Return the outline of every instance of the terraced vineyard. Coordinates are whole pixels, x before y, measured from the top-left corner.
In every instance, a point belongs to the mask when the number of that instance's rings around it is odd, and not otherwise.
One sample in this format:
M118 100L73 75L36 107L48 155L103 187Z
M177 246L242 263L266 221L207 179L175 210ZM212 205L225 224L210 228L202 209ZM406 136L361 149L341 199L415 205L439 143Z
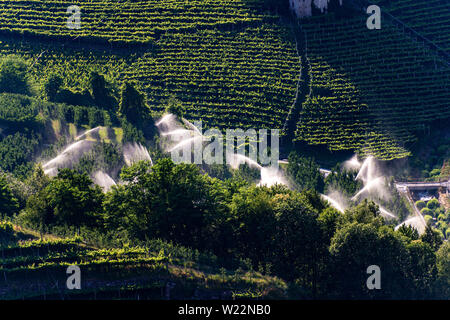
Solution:
M400 20L423 36L427 38L450 54L450 2L446 0L401 0L391 1L379 0L370 2L379 4L385 10Z
M156 251L146 248L96 249L85 246L76 239L56 239L36 240L27 239L1 246L0 267L0 299L145 299L186 298L198 295L232 298L251 293L262 298L272 290L283 293L285 284L280 280L255 273L237 273L217 270L204 264L199 265L196 257L183 254L183 248L176 249L172 252ZM66 288L67 275L66 270L69 265L76 265L80 267L81 273L82 289L71 291ZM173 287L169 295L168 286Z
M218 33L210 30L200 31L194 34L174 34L163 37L159 43L164 54L159 55L154 59L144 57L138 60L126 73L125 78L141 81L151 101L164 101L170 94L174 94L183 101L188 108L190 117L196 119L201 119L211 126L231 128L235 127L280 128L294 99L299 68L295 50L291 47L288 37L283 34L287 31L275 26L266 24L256 28L248 28L240 32L226 31Z
M1 54L19 53L29 59L33 66L32 72L36 81L41 82L52 72L64 74L66 88L81 90L85 85L89 69L96 68L119 85L126 80L137 80L139 88L147 93L149 102L157 112L163 109L162 103L173 94L187 106L187 118L196 119L202 118L206 127L281 128L295 97L300 68L291 28L277 17L263 9L261 2L240 0L222 1L137 1L122 3L115 1L81 1L82 17L82 28L78 30L67 29L65 23L68 16L65 10L72 3L68 1L0 1L0 28L16 35L24 33L63 40L50 45L44 41L40 43L33 37L20 41L2 37ZM102 49L98 44L100 38L115 43L152 43L152 47L141 47L126 55L119 50L110 50L109 44ZM96 51L89 42L82 50L84 41L96 41Z
M136 81L138 88L145 92L153 111L162 111L166 100L173 94L186 106L186 118L193 120L203 119L204 127L235 128L282 128L295 100L301 67L295 45L294 28L274 13L265 9L262 0L192 1L128 1L84 0L77 2L82 11L82 29L72 31L66 27L68 1L29 1L0 1L1 56L13 53L26 57L32 66L30 73L39 85L53 72L63 75L65 88L80 91L86 88L89 71L95 68L118 86L127 81ZM365 15L340 20L331 14L310 19L301 23L307 39L306 48L310 65L312 93L302 108L296 133L297 140L316 145L326 145L332 150L355 150L384 159L400 158L409 155L407 145L434 120L449 118L449 69L432 50L395 27L384 22L382 30L367 31ZM405 9L410 0L386 4L392 14L400 12L411 26L441 44L446 42L447 32L436 27L425 28L422 22L412 19L415 6ZM440 13L430 26L445 24L448 3L440 1L429 1L426 5L421 2L420 8Z
M361 149L382 159L401 158L409 153L403 148L404 144L415 140L415 133L426 128L430 121L441 119L447 119L450 115L448 104L450 97L449 83L450 79L449 67L441 61L437 55L421 43L417 43L392 25L384 24L382 30L369 31L366 27L366 20L365 16L343 19L338 19L331 15L310 19L302 25L307 37L307 51L311 66L312 84L312 94L302 110L296 138L314 144L328 144L332 150L349 149Z
M75 4L81 8L82 20L82 28L78 30L71 30L65 27L68 16L66 12L69 6L74 5L73 1L59 0L40 1L36 0L22 1L15 1L1 0L0 5L0 30L6 32L17 32L63 38L77 36L82 39L103 40L110 43L121 42L125 44L136 43L147 43L158 39L160 35L169 32L193 31L203 28L229 27L238 24L258 23L263 19L277 19L277 17L261 10L261 4L256 1L228 0L206 0L182 1L176 0L160 1L156 0L144 1L129 1L123 2L112 0L79 0Z

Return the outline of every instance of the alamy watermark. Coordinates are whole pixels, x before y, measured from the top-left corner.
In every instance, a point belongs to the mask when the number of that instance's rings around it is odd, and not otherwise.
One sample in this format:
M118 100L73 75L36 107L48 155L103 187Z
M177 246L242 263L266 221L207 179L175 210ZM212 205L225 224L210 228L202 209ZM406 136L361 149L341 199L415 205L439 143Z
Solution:
M379 289L377 290L381 289L381 271L379 266L375 265L372 265L367 268L367 274L371 274L368 278L366 282L367 288L370 290Z
M79 290L81 289L81 270L79 266L75 265L69 265L65 273L71 275L67 278L66 285L67 289L72 290L76 289Z
M371 30L377 29L377 30L381 29L381 10L379 6L376 5L372 5L367 8L367 14L371 14L367 20L366 24L368 29Z
M68 29L81 29L81 11L80 7L76 5L73 5L68 7L66 13L71 15L67 18L67 22L66 25Z
M264 129L257 130L253 129L225 129L225 136L223 132L216 128L209 129L203 132L202 127L202 121L195 121L195 130L176 130L162 134L167 136L172 144L167 150L171 153L172 160L176 163L186 163L205 164L209 165L216 164L227 164L233 167L245 162L278 168L279 152L279 129L273 129L270 130Z

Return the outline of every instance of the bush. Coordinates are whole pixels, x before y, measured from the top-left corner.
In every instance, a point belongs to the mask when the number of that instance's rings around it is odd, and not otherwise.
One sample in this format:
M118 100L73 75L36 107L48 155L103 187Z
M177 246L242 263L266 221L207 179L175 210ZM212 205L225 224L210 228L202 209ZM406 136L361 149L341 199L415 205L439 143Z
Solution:
M19 206L17 200L14 196L9 186L7 181L4 176L0 174L0 215L6 215L10 216L16 212Z
M440 175L441 171L440 169L434 169L430 172L430 176L433 177L435 177Z
M43 88L44 94L46 98L50 101L53 101L56 97L63 83L63 80L61 76L57 74L50 74L44 83Z
M433 221L433 217L430 215L425 215L424 217L425 221L427 224L428 225Z
M28 136L21 133L16 133L16 134L7 136L7 137L0 141L0 169L13 173L16 177L26 177L32 169L31 161L39 146L40 142L38 136L34 135Z
M17 56L13 55L9 55L0 60L0 92L4 92L24 94L30 94L30 87L27 76L27 63L21 58Z
M0 221L0 242L7 240L13 237L14 235L14 229L12 223L8 222Z
M429 201L428 200L427 207L428 209L433 210L440 207L440 204L438 200L437 199L433 199Z
M433 215L433 211L427 208L424 208L420 211L422 215L427 215L431 216Z
M420 200L415 203L416 207L420 210L426 207L426 203L422 200Z

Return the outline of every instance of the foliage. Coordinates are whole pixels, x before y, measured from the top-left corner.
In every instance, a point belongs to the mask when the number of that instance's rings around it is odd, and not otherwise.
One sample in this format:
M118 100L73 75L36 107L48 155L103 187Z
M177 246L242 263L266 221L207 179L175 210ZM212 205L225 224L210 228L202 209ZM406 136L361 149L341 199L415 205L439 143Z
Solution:
M433 211L438 208L439 208L440 204L438 200L434 198L427 202L427 208Z
M353 149L362 154L371 155L384 160L400 159L412 154L407 147L430 128L435 126L434 120L445 123L450 114L447 101L449 77L449 67L441 57L427 46L408 37L395 25L386 20L379 32L367 33L364 27L368 17L363 13L353 12L352 16L342 18L337 15L323 15L301 21L301 27L305 34L311 80L311 91L302 107L296 133L297 140L316 145L325 145L332 151ZM419 32L426 30L425 34L432 33L435 42L447 42L441 36L446 32L437 27L449 18L449 10L445 10L441 2L403 0L383 7L393 7L394 15L408 16L413 26L418 26ZM431 17L438 16L432 28L424 27L421 14ZM430 139L426 139L425 144L428 144Z
M443 243L439 249L436 254L437 263L437 267L439 274L440 277L444 278L448 286L449 284L450 286L450 242L447 241Z
M428 225L425 230L425 233L421 235L421 239L424 243L428 243L434 250L437 250L443 242L442 238L438 232Z
M30 93L30 86L29 81L27 75L27 70L28 66L26 62L21 58L17 56L13 55L9 55L0 59L0 92L6 92L13 93L26 94Z
M94 71L92 71L90 75L89 82L89 86L90 92L94 101L96 105L103 109L110 110L114 110L117 104L116 98L115 100L114 95L113 89L111 84L107 82L104 76Z
M356 179L357 172L353 171L349 171L345 169L341 169L338 167L336 167L331 170L332 171L325 179L325 192L326 194L330 193L334 191L338 191L345 195L345 196L350 197L354 195L357 191L361 189L361 182Z
M420 201L416 201L415 204L418 209L421 210L427 206L426 202L422 200L418 200Z
M45 225L72 225L78 227L83 225L92 226L99 226L101 209L103 198L103 194L99 186L92 186L92 182L86 174L79 174L69 169L61 169L58 174L57 177L51 180L46 187L28 199L27 206L24 212L24 220L28 222L33 226L40 229Z
M125 117L131 123L138 127L143 124L144 120L148 118L150 111L148 106L145 101L145 96L135 88L133 84L129 83L125 83L121 90L119 106L119 114Z
M0 215L5 215L10 216L15 213L17 212L18 206L18 202L16 198L14 197L12 192L5 177L0 172Z
M182 102L179 100L173 95L171 95L167 101L166 104L166 112L173 114L179 118L177 119L179 119L183 118L184 114L184 108Z
M18 176L23 177L27 176L32 169L32 165L30 162L36 153L39 144L39 140L37 136L33 134L29 136L18 132L13 135L8 135L7 137L0 141L0 169L13 173Z
M291 152L288 158L289 163L287 170L288 175L296 187L300 190L308 189L311 190L316 190L323 193L324 183L323 178L319 170L320 168L317 164L313 158L306 158L299 156L296 152Z
M57 95L58 94L63 83L63 80L61 76L57 74L54 73L49 75L48 76L43 85L43 91L46 98L50 101L54 101Z
M1 221L0 222L0 244L1 246L4 242L8 242L14 235L14 231L13 224L9 222Z

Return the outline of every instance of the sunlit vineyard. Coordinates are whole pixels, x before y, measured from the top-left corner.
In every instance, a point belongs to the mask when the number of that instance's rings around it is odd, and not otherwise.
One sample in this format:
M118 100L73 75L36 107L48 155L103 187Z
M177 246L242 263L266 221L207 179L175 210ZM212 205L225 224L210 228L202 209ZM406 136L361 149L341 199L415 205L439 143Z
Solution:
M234 272L222 271L207 266L208 259L196 251L166 244L157 241L153 243L153 248L133 247L126 247L119 249L97 249L83 245L78 238L68 239L24 240L0 246L0 272L2 276L0 282L0 294L1 298L54 299L103 299L120 298L143 299L147 298L159 299L167 297L166 285L167 281L172 281L175 287L170 296L189 297L196 291L203 291L205 295L218 295L226 288L232 293L239 294L243 292L261 292L268 287L283 289L284 283L275 278L264 277L256 273L251 274L244 272L240 274ZM65 289L66 270L69 265L76 265L83 269L83 289L75 292Z
M258 1L235 1L171 1L167 2L155 1L119 3L113 1L81 2L82 16L82 28L78 30L67 29L64 23L68 16L65 11L69 2L38 2L34 1L13 3L3 0L1 21L13 34L24 33L50 37L61 41L51 44L34 40L9 42L4 36L1 47L1 54L19 53L28 59L33 66L32 74L39 83L53 72L64 75L64 87L81 91L85 86L90 68L97 70L119 85L126 80L136 80L139 88L147 93L149 103L155 111L161 111L165 100L174 95L186 105L188 118L204 120L205 126L281 128L294 99L300 70L293 34L288 24L274 22L278 18L264 9ZM93 51L88 43L85 50L82 45L89 37L104 38L111 42L140 42L157 41L150 47L142 47L126 54L116 49L110 50L109 45ZM10 16L20 11L14 18Z
M124 44L137 43L148 43L154 41L167 32L193 31L204 28L232 27L239 24L259 23L264 19L275 20L276 16L261 10L263 6L257 1L229 0L207 0L185 1L172 0L164 1L153 0L147 1L129 1L123 2L112 0L81 0L76 2L65 0L38 1L34 0L26 1L13 1L1 0L0 7L2 13L0 17L0 30L4 32L16 32L62 38L76 36L85 40L103 40L107 43L120 43ZM67 14L67 8L72 5L78 5L82 11L82 27L79 31L66 28Z

